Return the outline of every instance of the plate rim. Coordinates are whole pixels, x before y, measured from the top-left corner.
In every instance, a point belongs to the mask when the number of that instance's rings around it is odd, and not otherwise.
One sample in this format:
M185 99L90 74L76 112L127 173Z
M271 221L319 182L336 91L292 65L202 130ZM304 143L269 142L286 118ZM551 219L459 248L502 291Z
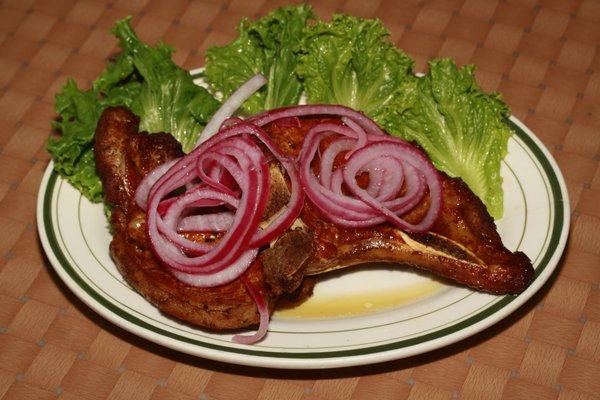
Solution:
M48 212L54 185L60 176L53 170L53 161L48 164L38 191L37 204L37 225L41 243L53 268L71 291L90 308L112 323L147 340L181 352L218 361L242 365L291 369L334 368L378 363L407 357L431 351L454 343L476 334L500 321L519 308L541 289L556 269L566 245L570 224L570 207L567 188L561 171L553 157L538 137L514 115L506 120L534 156L541 167L550 187L555 208L555 215L551 231L550 244L536 272L536 279L524 292L517 296L507 295L478 313L455 324L420 336L381 345L353 349L319 352L287 352L257 350L251 346L229 347L188 338L150 324L119 308L105 299L78 276L76 272L69 273L66 268L74 269L62 252L52 229L47 230L46 226L52 227L52 213Z

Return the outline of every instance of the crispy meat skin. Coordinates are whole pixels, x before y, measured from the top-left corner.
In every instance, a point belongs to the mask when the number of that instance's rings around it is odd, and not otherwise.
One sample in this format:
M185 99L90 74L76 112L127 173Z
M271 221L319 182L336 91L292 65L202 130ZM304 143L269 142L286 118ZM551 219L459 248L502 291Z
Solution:
M120 271L131 286L165 313L196 325L216 329L232 329L255 325L259 320L255 304L240 280L214 288L197 288L182 283L173 277L156 258L150 249L146 229L145 214L135 203L133 198L136 187L144 176L159 164L182 155L180 146L170 135L137 133L139 119L124 107L108 108L102 115L96 130L95 153L98 172L105 188L107 201L114 207L111 220L114 232L110 248L111 255ZM312 241L306 239L306 232L287 232L302 254L293 261L285 263L285 268L276 268L281 259L267 260L268 267L264 275L260 259L256 261L245 274L253 285L265 295L272 309L278 295L294 291L300 283L297 272L312 252ZM308 281L300 291L300 295L305 297L310 294L313 281ZM279 246L275 246L269 251L278 251ZM281 276L277 276L279 270L285 270Z
M534 275L530 260L521 252L512 253L503 246L492 219L481 202L460 179L454 179L442 174L444 201L442 214L429 234L408 235L387 224L367 229L345 229L328 223L307 198L300 218L307 228L289 231L279 239L273 247L262 252L259 258L246 274L255 287L259 288L268 299L272 308L279 298L307 298L315 281L310 276L349 266L377 261L398 263L426 270L479 290L502 294L521 292L532 280ZM200 326L218 329L238 328L257 324L258 316L254 303L239 280L216 288L194 288L177 281L158 261L150 250L145 225L145 214L133 202L133 194L142 177L158 164L181 155L181 149L169 134L137 134L139 120L125 108L111 108L104 112L97 128L95 149L98 171L105 187L107 199L114 207L112 218L114 236L110 246L111 254L124 277L135 289L165 313ZM307 130L322 119L303 119L300 127L272 124L264 128L285 154L294 155L298 153ZM271 168L272 188L266 217L270 217L289 197L280 168ZM429 204L424 202L408 216L408 220L418 220Z

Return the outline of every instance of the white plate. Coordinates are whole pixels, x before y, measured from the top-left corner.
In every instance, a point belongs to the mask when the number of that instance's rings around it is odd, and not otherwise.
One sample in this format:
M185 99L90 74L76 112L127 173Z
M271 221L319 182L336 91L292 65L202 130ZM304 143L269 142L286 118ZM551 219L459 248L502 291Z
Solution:
M569 207L565 183L555 161L534 134L515 118L510 119L516 133L509 141L509 153L502 165L505 196L505 211L503 220L497 221L499 231L508 249L524 251L532 259L536 272L536 279L526 291L518 296L495 296L441 283L427 276L408 270L389 270L373 267L336 275L318 284L312 299L300 309L274 314L266 340L254 345L239 345L231 342L231 335L208 332L178 322L162 314L123 281L108 253L108 246L111 239L101 204L91 204L48 166L39 191L37 210L40 238L50 261L60 277L77 296L98 313L115 324L135 334L165 346L187 353L230 363L279 368L325 368L367 364L401 358L433 350L475 334L497 322L515 310L539 290L553 272L565 247L569 224Z

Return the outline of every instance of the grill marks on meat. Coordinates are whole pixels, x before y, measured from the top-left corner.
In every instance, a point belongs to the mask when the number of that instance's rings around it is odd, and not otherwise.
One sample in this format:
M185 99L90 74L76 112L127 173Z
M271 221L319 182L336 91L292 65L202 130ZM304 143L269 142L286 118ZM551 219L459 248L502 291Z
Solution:
M138 132L139 119L125 108L117 107L104 110L96 130L95 154L98 172L104 185L107 200L113 207L111 222L113 229L113 239L110 245L110 253L120 271L129 284L164 313L194 324L213 329L233 329L255 325L260 321L255 304L240 280L214 288L197 288L182 283L173 277L152 253L146 231L145 213L135 204L134 197L135 190L143 177L158 165L182 155L181 148L172 136L164 133L148 134ZM300 283L298 275L303 276L302 265L312 253L312 238L307 232L287 233L296 238L294 242L305 256L287 261L284 268L277 268L285 260L274 257L261 257L268 267L263 268L259 259L248 270L245 275L254 286L265 295L272 309L279 294L295 291ZM308 280L298 293L302 296L308 296L314 283ZM279 252L277 243L270 251Z
M534 272L529 259L521 252L511 252L504 247L492 219L481 202L461 180L442 174L444 201L442 213L432 230L425 234L409 235L388 224L362 229L341 228L329 223L307 198L301 216L301 228L290 229L269 248L263 251L245 276L265 295L272 309L278 299L300 300L310 296L315 280L311 276L354 265L375 262L387 262L419 268L479 290L500 294L521 292L533 280ZM182 154L178 143L168 134L137 134L139 120L125 108L108 108L101 117L96 134L95 153L99 173L105 188L107 199L114 207L112 218L114 236L110 246L111 254L123 276L139 292L163 312L194 324L215 329L233 329L257 324L259 320L255 305L240 280L215 288L195 288L179 282L157 260L149 246L145 223L145 214L133 201L135 189L143 177L156 166ZM323 118L304 118L299 126L273 123L264 128L285 155L297 156L306 132ZM263 221L273 217L289 197L286 180L278 165L271 164L271 188L267 208ZM408 220L418 221L428 206L426 200L407 216ZM328 122L340 120L327 118Z

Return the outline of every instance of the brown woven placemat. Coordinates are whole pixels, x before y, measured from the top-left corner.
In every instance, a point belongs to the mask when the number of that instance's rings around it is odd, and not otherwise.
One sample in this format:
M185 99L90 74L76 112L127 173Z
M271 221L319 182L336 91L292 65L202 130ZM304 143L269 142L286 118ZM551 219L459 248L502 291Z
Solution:
M508 399L600 399L600 117L600 4L597 0L497 1L462 0L416 1L391 1L337 0L312 2L319 16L325 18L336 10L381 19L393 33L393 40L415 58L418 70L423 70L428 57L451 56L461 63L477 63L479 83L487 90L500 90L516 115L538 135L555 156L565 176L573 210L570 240L558 273L526 306L489 330L455 345L417 357L377 365L328 371L281 371L233 366L184 355L143 340L108 323L75 298L53 272L40 247L35 226L36 192L50 156L43 150L53 113L53 95L69 75L84 85L102 70L105 59L116 51L116 42L106 32L116 19L132 13L134 26L144 40L154 42L161 38L176 47L175 60L188 69L202 65L205 48L231 40L239 17L260 15L286 2L257 0L157 1L140 0L105 2L90 0L4 1L0 10L0 399L294 399L435 399L439 398Z

